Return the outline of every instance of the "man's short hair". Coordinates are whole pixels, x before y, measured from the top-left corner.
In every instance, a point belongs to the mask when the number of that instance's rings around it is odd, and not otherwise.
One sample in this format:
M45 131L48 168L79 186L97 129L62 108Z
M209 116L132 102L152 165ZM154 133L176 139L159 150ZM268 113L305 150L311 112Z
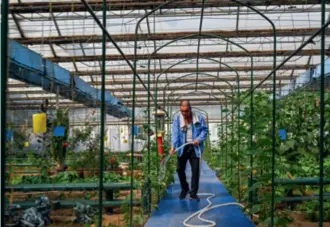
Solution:
M182 106L184 102L188 102L187 103L190 109L191 107L191 105L189 100L185 99L184 99L180 101L180 106Z

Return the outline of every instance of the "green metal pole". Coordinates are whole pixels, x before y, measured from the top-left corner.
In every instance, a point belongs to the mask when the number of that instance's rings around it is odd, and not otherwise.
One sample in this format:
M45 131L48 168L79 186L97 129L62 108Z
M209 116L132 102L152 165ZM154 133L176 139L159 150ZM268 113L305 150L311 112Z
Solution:
M148 184L150 181L150 148L151 150L150 141L150 137L149 132L148 133L147 140L148 158ZM147 116L148 122L148 131L149 131L149 127L151 130L150 123L150 98L148 95L148 118ZM148 67L148 71L147 86L149 93L150 91L150 67ZM157 136L157 127L156 114L155 115L155 120L156 126L155 124L156 132L156 138ZM155 105L157 105L157 97L155 97ZM157 113L157 107L156 109L156 113ZM148 209L148 213L150 213L150 212ZM149 209L149 205L148 208Z
M232 98L232 102L231 109L232 109L231 114L231 153L233 156L234 150L234 111L233 104L233 100ZM231 159L231 171L233 171L233 159ZM233 174L233 172L230 173Z
M201 12L199 28L198 34L198 38L197 53L196 66L197 70L196 74L196 78L195 91L197 91L198 78L199 74L199 64L200 48L201 35L203 23L204 12L204 8L205 0L202 0Z
M253 102L253 92L251 92L250 101L250 148L253 149L253 129L254 131L253 122L253 115L254 111ZM249 188L251 188L253 183L252 181L253 175L252 171L253 169L253 157L251 152L250 157L250 165L251 169L250 176ZM252 191L250 191L249 194L249 201L252 205L253 204L253 200ZM254 85L253 76L251 76L251 89L252 89Z
M136 125L135 124L135 108L136 102L135 104L136 94L136 79L137 59L137 50L138 30L138 26L136 26L135 34L134 47L134 60L133 65L135 74L133 76L133 80L132 99L132 126ZM132 127L131 130L131 136L132 134L131 141L131 167L132 165L131 172L131 180L130 185L131 183L130 192L130 227L134 226L133 225L133 191L134 181L133 177L134 159L134 135L133 137L134 131L134 127ZM147 87L148 93L149 91ZM148 128L149 130L149 126L148 124Z
M155 110L157 114L158 104L158 80L159 76L158 76L156 81L155 92ZM156 148L158 149L158 141L157 136L158 132L157 121L157 117L155 114L154 118L155 124L156 144ZM157 201L161 200L160 199L160 189L158 185L157 190ZM156 169L157 173L157 178L159 175L159 169L158 162L159 164L159 159L157 159ZM148 76L150 73L150 59L149 57L148 64ZM163 103L163 107L165 107L165 103Z
M121 49L118 45L114 40L110 34L102 24L100 20L99 20L97 16L93 11L93 10L88 3L87 0L81 0L81 1L84 5L96 23L105 33L108 39L114 46L118 51L123 59L127 64L132 71L135 77L137 77L137 78L142 85L145 90L147 91L148 95L150 95L152 99L154 99L152 95L148 90L146 86L141 78L136 71L136 69L127 58ZM138 26L136 28L136 35L137 37L137 32ZM134 38L137 39L137 38L138 37ZM134 47L137 48L137 46Z
M99 218L98 227L102 227L102 221L103 199L103 176L104 154L104 140L105 108L105 86L106 64L106 35L104 31L102 31L102 68L101 89L101 107L100 109L101 113L100 138L100 142L99 173ZM106 21L107 17L106 13L107 5L107 0L103 0L103 26L106 27Z
M240 120L240 104L238 104L237 123L237 153L239 156L240 152ZM237 82L237 100L239 100L240 96L240 79L238 76L236 80ZM241 201L240 186L240 169L238 169L238 183L239 197L239 202ZM240 165L240 159L238 159L238 165Z
M166 94L165 90L167 90L168 86L176 81L178 81L183 78L188 77L191 75L194 75L194 73L189 73L176 78L170 81L165 85L163 89L164 93L164 101L165 103L165 98ZM205 73L201 73L199 74L205 75L218 79L218 81L226 83L230 88L232 93L232 98L233 96L233 92L234 88L233 87L227 80L223 79L211 74ZM210 85L202 82L198 82L198 84L202 84L208 86L212 86ZM225 92L221 89L217 89L225 95L223 96L227 96ZM184 86L194 84L196 83L194 83L189 83ZM169 98L169 96L166 97L168 98L167 101ZM174 90L171 94L173 94Z
M225 168L223 168L224 166L224 153L222 147L223 149L223 115L222 110L223 106L221 104L220 109L221 125L221 133L220 131L221 135L220 133L221 137L220 139L221 141L220 146L221 158L222 156L221 160L222 170L223 172Z
M276 47L277 43L276 30L275 26L272 22L272 21L267 18L270 23L271 23L273 30L273 37L274 41L273 48L274 51L273 56L273 67L274 71L273 76L273 90L272 111L272 203L271 201L272 212L271 225L274 226L274 221L275 201L275 183L274 185L275 179L275 165L276 145L276 69L275 71L277 62L276 61L277 55L276 51L277 51Z
M259 11L253 7L245 3L241 3L241 2L237 0L232 0L235 2L246 7L247 7L255 12L261 16L271 24L273 32L273 86L273 90L272 111L272 200L271 205L272 209L271 222L271 226L275 225L274 224L274 220L275 200L275 184L274 186L275 178L275 165L276 143L276 75L277 53L277 37L275 24L266 16ZM253 161L251 158L251 175L250 173L251 181L251 185L252 187L253 167ZM251 99L253 99L253 91L252 89L251 95ZM253 126L251 129L252 133L252 137L253 135ZM251 195L252 201L253 199ZM250 88L253 89L253 87ZM252 104L251 107L253 107ZM252 113L252 108L251 111Z
M320 216L319 221L319 227L323 227L324 211L324 205L323 201L324 191L324 136L325 114L325 99L324 94L325 90L324 86L325 82L324 76L325 72L325 29L323 29L321 35L321 67L320 88L320 148L320 164L319 162L320 167L320 171L319 175L320 177L319 208L320 206L319 213ZM325 23L325 7L326 1L322 0L321 5L322 3L322 7L321 22L323 26Z
M137 52L137 48L138 32L139 24L145 17L145 16L141 19L139 21L135 29L134 52L134 65L132 65L123 52L103 25L102 24L86 0L80 0L84 5L96 23L102 30L105 34L107 38L111 41L122 57L128 65L133 72L133 78L132 101L132 126L136 125L135 124L135 111L136 85L136 78L138 79L145 89L150 97L154 100L152 95L144 83L140 76L136 73ZM134 136L131 136L131 167L132 165L131 174L131 178L130 201L130 226L132 226L133 216L133 191L134 181L133 177L134 161ZM172 0L152 10L148 15L157 10L162 6L168 4L175 0ZM134 127L131 127L131 135L134 135Z
M330 24L330 19L329 21L325 21L327 22L318 30L314 33L294 51L286 58L280 63L278 64L274 70L273 70L263 79L246 94L240 101L241 104L245 99L249 97L251 93L252 93L257 89L267 80L273 75L274 71L276 71L284 66L286 63L300 52L302 51L304 47L305 47L311 43L315 37L321 34L323 29L326 29Z
M200 34L199 32L198 37L200 38L201 36L213 38L218 38L228 42L232 44L237 46L245 51L250 58L251 60L251 104L253 104L253 90L254 92L253 84L254 86L253 77L253 58L247 49L236 43L226 39L219 36L207 34ZM188 36L180 37L180 38L173 40L161 46L155 51L151 54L157 53L156 52L168 45L182 39L195 37L197 35L190 35ZM251 117L250 121L251 125L251 131L250 129L251 135L251 141L252 141L253 133L253 106L251 106ZM250 155L251 163L251 167L253 167L253 163L252 154ZM165 102L165 87L163 96L164 104ZM227 149L228 143L226 146L226 155L227 153ZM227 138L227 130L226 132L226 140ZM226 130L227 128L227 123L226 125ZM252 146L252 142L251 143L251 148ZM227 167L227 161L225 164L226 164ZM227 116L226 114L226 118L227 120ZM252 172L251 170L251 174L252 176ZM227 155L226 158L227 160Z
M227 131L228 127L228 114L226 114L226 120L225 124L226 128L225 129L226 142L225 161L225 167L227 171L228 165L228 129ZM227 101L225 104L226 112L228 111L228 106ZM232 170L231 171L232 173Z
M9 7L8 0L2 0L1 11L1 21L2 19L1 28L1 85L1 123L0 121L1 127L1 202L1 226L5 226L4 215L5 207L4 203L5 197L5 166L6 144L5 132L6 130L6 117L7 105L6 101L8 73L8 9Z
M271 209L272 213L271 218L271 226L274 226L274 222L275 200L275 166L276 144L276 75L277 53L277 37L275 24L267 17L263 14L254 8L246 4L242 3L240 4L242 4L249 8L260 15L270 23L272 27L273 33L273 83L273 87L272 114L272 178L272 190ZM253 169L253 165L251 165L251 187L252 185ZM251 99L253 99L253 93L251 93ZM253 129L252 131L252 137L253 135ZM253 113L252 115L252 120L253 118ZM252 197L252 201L253 203L253 199Z

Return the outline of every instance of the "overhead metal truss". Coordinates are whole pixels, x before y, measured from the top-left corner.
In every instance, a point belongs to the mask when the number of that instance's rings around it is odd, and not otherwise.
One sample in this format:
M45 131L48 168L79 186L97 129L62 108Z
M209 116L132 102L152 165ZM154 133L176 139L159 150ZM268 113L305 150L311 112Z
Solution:
M226 67L200 67L198 72L230 72L231 70ZM173 68L166 71L167 74L186 73L190 73L195 72L198 70L194 67L195 68L189 68L183 67L185 68ZM282 70L305 70L313 66L311 65L303 64L305 65L287 65L283 67L282 66ZM78 76L88 76L92 74L95 75L101 75L101 71L98 71L87 70L83 71L76 71L78 72L73 71L71 72ZM127 75L131 74L131 70L107 70L106 73L108 75ZM234 69L238 71L243 71L247 72L251 70L251 66L233 66L233 70ZM272 69L272 66L257 66L253 67L254 71L267 71ZM164 69L155 68L157 69L152 69L152 73L158 74L162 72L163 70ZM136 71L140 74L147 74L149 70L143 69L139 69Z
M54 44L58 45L62 44L83 43L98 43L102 42L102 35L87 35L65 36L61 36L41 37L34 37L28 38L24 37L20 38L15 38L16 41L22 44L36 45L39 44ZM237 30L227 31L223 30L213 31L215 30L204 32L208 34L220 36L226 38L237 38L260 37L270 37L273 35L272 30L266 29L258 29L254 30ZM192 32L172 32L170 33L142 34L139 34L138 41L150 41L169 40L178 39L176 38L192 35L196 33ZM277 37L300 36L307 36L311 35L317 31L317 28L294 28L290 29L277 29ZM132 42L136 39L134 34L115 34L111 37L117 42ZM193 37L189 39L196 39L199 37ZM201 37L201 39L205 39L205 37Z
M164 3L164 0L145 1L126 0L109 0L107 5L111 5L111 10L140 10L151 9L155 8ZM10 11L14 13L48 13L50 4L47 2L43 2L30 2L14 3L10 4ZM268 6L291 5L319 4L319 0L274 0L270 1L266 0L257 0L255 1L242 1L245 2L249 2L253 6ZM80 2L71 2L52 2L52 12L72 12L86 11L85 6ZM195 8L201 8L202 4L200 0L179 0L167 5L162 8L165 9L172 9ZM237 4L229 0L208 0L204 6L205 8L212 7L237 7ZM102 0L95 0L93 1L89 1L91 8L95 11L102 11Z
M153 78L175 63L182 59L191 58L191 60L169 69L159 81L159 95L158 102L162 104L163 93L162 89L166 84L184 74L190 73L215 75L228 82L235 88L237 79L231 69L207 60L207 58L218 59L222 62L228 64L240 74L241 91L249 89L251 67L246 52L239 51L224 41L202 36L191 36L197 33L193 30L163 31L154 25L160 21L186 20L192 18L200 19L201 0L179 0L165 6L161 11L157 11L154 18L150 17L142 23L137 37L131 32L121 32L111 33L112 37L124 51L128 60L133 61L135 56L132 52L136 37L139 48L137 53L138 67L137 72L146 84L148 72L146 65L151 52L168 42L183 37L188 37L170 45L175 51L171 51L167 49L150 57L152 63L150 71ZM101 49L102 36L99 30L95 30L95 25L88 23L93 20L83 4L79 1L37 1L10 3L10 29L11 38L41 54L46 58L57 63L71 72L74 76L79 76L91 85L100 88L101 62L102 58ZM204 17L225 18L233 17L236 26L229 29L222 29L220 25L214 29L202 30L203 33L232 40L247 48L254 58L254 79L256 84L263 80L268 73L273 69L272 60L273 31L264 26L246 29L242 24L243 16L255 16L254 12L244 7L237 8L237 4L230 0L209 0L205 2ZM111 43L107 43L106 70L106 89L119 98L129 107L132 103L132 71L128 68L121 55L116 54ZM125 30L150 10L164 3L164 0L141 1L129 0L108 0L107 18L111 21L116 20L124 20L114 26ZM274 15L279 14L287 16L320 13L319 0L258 0L256 1L244 1L254 6L267 15ZM320 54L318 40L313 40L309 46L299 53L278 71L277 82L278 89L285 85L305 70L319 63L314 61ZM309 36L315 33L319 28L318 24L310 23L295 27L292 20L292 25L277 28L277 41L278 45L277 56L278 62L291 54L293 50ZM21 82L11 80L8 86L9 94L10 108L36 108L38 101L47 98L52 102L56 100L55 95ZM200 75L197 80L202 84L197 87L218 97L230 93L228 85L217 82L216 78ZM178 80L166 88L168 92L178 89L185 93L196 88L196 86L187 86L181 89L179 85L197 82L194 76ZM147 104L147 94L141 85L137 84L136 96L138 100L137 106L144 108ZM191 96L192 100L199 105L220 105L210 96ZM102 10L102 0L95 0L87 2L95 12ZM68 100L61 99L61 105L69 105L73 108L82 108L82 105ZM70 21L70 32L63 29L63 21ZM259 89L270 90L271 84L266 84ZM197 53L195 48L199 42L202 48ZM155 88L155 80L151 79L151 89ZM173 94L173 100L183 93ZM40 21L47 26L37 27ZM223 89L224 93L220 94L216 89ZM192 51L178 51L191 48ZM26 27L27 23L31 23L31 27ZM200 68L196 68L196 59ZM81 21L81 26L74 25ZM129 24L123 21L129 19Z
M224 52L221 51L217 52L200 52L199 55L200 57L209 58L220 58L218 57L227 58L232 58L247 57L246 52L242 51L238 51ZM83 56L55 57L51 57L47 59L56 62L72 62L73 60L77 62L100 61L103 55L94 55L92 56ZM190 52L188 53L163 53L152 55L150 59L183 59L197 57L197 53ZM273 54L273 50L263 50L259 51L255 50L250 52L251 56L256 57L267 57L267 56L271 57ZM298 53L296 56L305 56L320 55L320 49L312 49L310 50L304 50ZM119 55L106 55L106 61L119 61L124 59ZM288 56L295 50L277 50L277 56ZM142 59L144 60L149 59L150 54L141 54L137 55L137 59ZM135 56L132 54L127 54L126 56L128 60L134 60ZM325 54L330 55L330 50L327 50Z

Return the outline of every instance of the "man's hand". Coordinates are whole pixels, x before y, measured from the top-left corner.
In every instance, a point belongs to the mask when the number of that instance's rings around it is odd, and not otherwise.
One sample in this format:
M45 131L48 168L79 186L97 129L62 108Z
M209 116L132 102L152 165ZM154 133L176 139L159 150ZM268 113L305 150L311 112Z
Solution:
M170 152L169 151L170 155L173 155L175 152L175 148L173 147L171 147Z
M193 145L198 146L199 146L199 142L196 138L193 142Z

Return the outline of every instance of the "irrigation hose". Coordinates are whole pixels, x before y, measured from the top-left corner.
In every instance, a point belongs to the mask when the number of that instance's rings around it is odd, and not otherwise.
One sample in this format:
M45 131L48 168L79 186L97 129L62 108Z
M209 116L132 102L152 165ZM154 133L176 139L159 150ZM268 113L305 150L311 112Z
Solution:
M160 166L159 175L158 179L160 182L164 180L166 174L167 164L170 159L173 155L169 154L166 158L161 161ZM179 147L175 149L175 152L189 144L193 144L191 141L190 143L186 143Z
M216 222L211 220L206 219L201 217L203 214L213 209L221 207L230 206L238 206L244 209L244 205L241 204L236 202L232 202L214 205L212 207L212 204L211 199L216 196L215 195L214 193L199 193L196 195L201 196L208 196L206 199L208 203L208 205L202 209L194 213L188 217L183 221L183 225L186 227L214 227L216 226ZM160 176L159 180L160 180L164 179L166 171L166 166L169 160L172 155L169 155L162 161L161 166L162 172L164 175ZM208 224L200 224L196 225L192 224L188 224L189 221L195 217L196 216L201 221ZM181 146L175 149L175 152L187 145L190 144L194 144L192 143L186 143ZM200 167L201 169L202 158L201 156L200 159ZM253 214L253 216L258 217L258 216Z

